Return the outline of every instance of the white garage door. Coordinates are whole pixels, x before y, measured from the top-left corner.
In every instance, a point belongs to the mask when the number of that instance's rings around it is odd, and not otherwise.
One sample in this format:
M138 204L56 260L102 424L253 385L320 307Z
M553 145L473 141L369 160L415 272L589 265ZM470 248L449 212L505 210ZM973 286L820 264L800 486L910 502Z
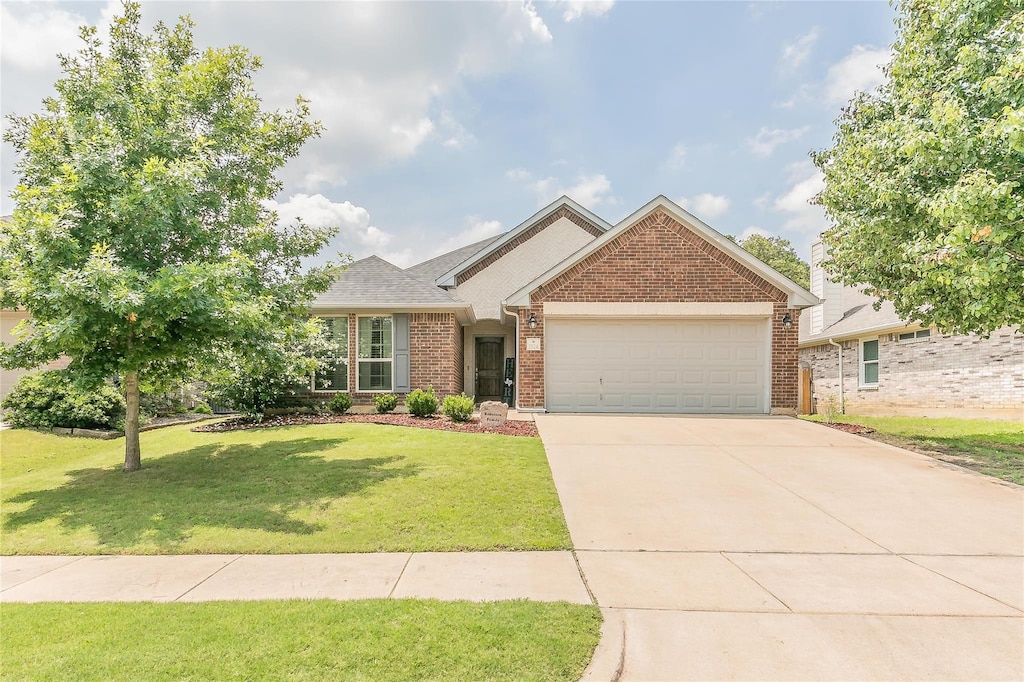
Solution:
M550 412L743 413L765 413L768 376L768 321L764 319L547 319L545 327L546 402Z

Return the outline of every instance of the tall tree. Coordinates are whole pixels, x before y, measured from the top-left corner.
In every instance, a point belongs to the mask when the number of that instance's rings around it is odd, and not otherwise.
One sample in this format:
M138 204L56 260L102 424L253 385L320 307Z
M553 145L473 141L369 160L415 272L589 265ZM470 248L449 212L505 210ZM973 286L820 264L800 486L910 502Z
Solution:
M736 241L732 236L728 237L738 243L743 249L763 262L769 265L804 288L808 288L810 281L809 264L801 259L789 240L776 236L766 236L758 234L752 234L744 239Z
M847 285L867 284L872 292L892 302L899 315L952 332L986 334L1000 327L1024 323L1024 0L907 0L899 3L898 37L887 73L888 79L877 94L858 94L838 119L833 148L812 155L824 174L826 187L817 198L834 224L822 237L830 249L829 270Z
M305 302L328 286L335 273L333 265L302 271L302 259L318 252L336 230L296 224L283 227L263 204L282 188L274 173L321 129L300 96L291 110L263 112L252 81L261 61L240 46L200 51L193 44L191 19L183 16L174 28L159 23L150 35L140 31L140 5L129 1L111 28L108 48L104 48L93 27L80 30L83 46L76 55L60 57L63 75L40 113L12 117L6 137L19 153L20 183L12 194L18 206L0 234L0 306L26 308L33 316L16 343L3 347L0 361L6 366L32 367L63 354L71 358L70 370L83 374L121 377L127 401L125 471L141 468L138 426L140 376L180 375L211 359L214 348L235 348L256 352L269 330L304 324Z

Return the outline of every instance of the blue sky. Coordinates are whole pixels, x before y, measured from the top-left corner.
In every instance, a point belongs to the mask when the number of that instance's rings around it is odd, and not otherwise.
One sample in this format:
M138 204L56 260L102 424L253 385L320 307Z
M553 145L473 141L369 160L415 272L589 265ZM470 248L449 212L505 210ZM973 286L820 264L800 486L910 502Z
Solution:
M163 2L143 5L146 25L188 12L195 19L197 42L210 46L245 45L265 60L256 85L268 106L285 106L301 92L328 130L282 171L286 190L276 199L282 217L300 215L309 222L341 224L341 233L330 249L361 257L374 252L402 267L515 226L564 192L613 224L661 193L679 202L718 231L737 236L757 232L788 237L806 259L814 236L826 226L822 212L806 202L822 185L807 152L828 146L840 108L855 91L876 88L894 36L894 8L883 2L598 2L377 3ZM103 29L120 5L108 3L5 2L0 3L0 103L4 115L34 112L58 75L56 53L76 50L76 25L95 22ZM2 212L12 210L13 150L5 144L2 162Z

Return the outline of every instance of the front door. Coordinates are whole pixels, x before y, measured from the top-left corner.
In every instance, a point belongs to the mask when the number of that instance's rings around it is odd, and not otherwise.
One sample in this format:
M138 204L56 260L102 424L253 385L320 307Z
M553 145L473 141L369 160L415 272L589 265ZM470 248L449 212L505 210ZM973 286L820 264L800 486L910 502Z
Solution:
M500 401L502 397L503 371L504 361L504 337L477 337L475 351L476 363L475 400L479 403L486 401Z

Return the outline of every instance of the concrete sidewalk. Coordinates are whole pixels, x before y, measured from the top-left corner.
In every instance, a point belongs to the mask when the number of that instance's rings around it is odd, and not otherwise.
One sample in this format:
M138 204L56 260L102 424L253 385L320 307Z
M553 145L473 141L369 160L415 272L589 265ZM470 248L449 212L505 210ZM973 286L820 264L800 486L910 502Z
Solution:
M375 554L287 555L71 556L7 556L0 558L0 602L84 601L192 601L321 598L344 600L371 598L428 598L477 601L524 599L592 604L572 552L551 552L379 553Z

